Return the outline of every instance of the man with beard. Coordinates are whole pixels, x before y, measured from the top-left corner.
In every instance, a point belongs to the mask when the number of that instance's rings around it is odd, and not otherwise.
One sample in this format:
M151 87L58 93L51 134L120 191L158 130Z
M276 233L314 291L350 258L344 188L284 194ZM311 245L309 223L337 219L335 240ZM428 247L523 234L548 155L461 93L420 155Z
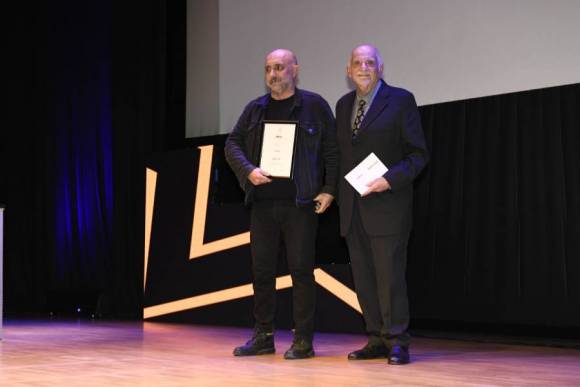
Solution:
M389 364L405 364L410 362L409 349L410 337L407 331L409 320L409 312L405 277L407 244L411 228L413 181L427 163L428 155L418 110L413 95L408 91L388 85L382 80L383 64L378 49L369 45L362 45L353 49L346 73L355 86L355 90L342 97L336 105L337 135L340 153L340 176L344 176L372 152L386 165L389 171L367 184L368 189L360 196L344 178L339 183L338 202L340 210L341 234L346 237L357 295L363 314L369 339L366 347L348 354L349 360L361 360L387 357Z
M276 292L275 288L276 266L278 260L280 244L284 243L293 289L294 341L284 355L285 359L302 359L314 356L312 342L315 304L314 259L318 220L317 215L323 213L333 200L337 184L338 162L334 118L327 102L317 94L296 88L298 65L295 54L285 49L277 49L267 55L265 63L265 82L271 92L252 101L247 105L227 140L225 148L226 158L245 193L245 203L252 206L250 223L254 300L255 331L251 339L245 344L234 349L234 356L250 356L274 353L275 349L273 336ZM258 166L262 139L262 125L265 120L298 122L294 158L294 170L292 178L275 178Z

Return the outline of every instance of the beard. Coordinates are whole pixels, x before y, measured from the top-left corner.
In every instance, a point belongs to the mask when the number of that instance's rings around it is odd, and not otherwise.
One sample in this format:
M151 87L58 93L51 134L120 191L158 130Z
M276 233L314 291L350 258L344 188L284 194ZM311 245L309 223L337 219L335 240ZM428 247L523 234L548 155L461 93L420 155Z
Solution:
M281 93L288 89L290 85L289 82L284 82L282 79L278 78L272 78L268 83L269 88L274 92L277 93Z

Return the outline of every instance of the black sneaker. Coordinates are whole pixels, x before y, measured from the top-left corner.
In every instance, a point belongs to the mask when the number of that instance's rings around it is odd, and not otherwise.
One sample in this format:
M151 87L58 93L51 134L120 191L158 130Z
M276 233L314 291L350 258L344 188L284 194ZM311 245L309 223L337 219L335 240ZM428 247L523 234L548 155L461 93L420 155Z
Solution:
M233 356L255 356L260 355L271 354L275 353L274 338L273 333L269 332L255 332L251 339L241 346L235 348L233 352Z
M295 338L290 348L285 352L284 357L286 360L304 359L313 357L315 355L312 344L312 341L307 339L301 338Z

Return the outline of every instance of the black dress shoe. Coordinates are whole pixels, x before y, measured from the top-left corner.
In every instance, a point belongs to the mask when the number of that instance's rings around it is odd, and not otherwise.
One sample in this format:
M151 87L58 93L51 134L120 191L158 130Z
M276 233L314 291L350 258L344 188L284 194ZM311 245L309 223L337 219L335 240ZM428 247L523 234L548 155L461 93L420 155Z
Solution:
M389 353L388 349L385 345L381 344L373 344L367 343L363 348L354 351L348 354L348 360L367 360L381 358L386 358Z
M273 333L269 332L256 332L249 341L248 341L243 345L235 348L233 352L234 356L255 356L260 355L271 354L275 353L274 338Z
M315 355L312 344L312 341L307 339L301 338L295 338L290 348L285 352L284 357L285 359L289 360L304 359L313 357Z
M409 347L407 346L394 345L392 348L388 357L388 364L395 365L402 365L410 363L410 358Z

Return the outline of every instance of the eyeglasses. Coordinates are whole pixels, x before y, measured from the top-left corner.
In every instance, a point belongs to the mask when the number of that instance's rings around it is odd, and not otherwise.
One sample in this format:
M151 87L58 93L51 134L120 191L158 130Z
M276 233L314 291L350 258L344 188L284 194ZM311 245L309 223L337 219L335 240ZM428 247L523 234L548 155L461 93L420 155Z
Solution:
M365 59L367 60L354 59L351 63L351 67L356 68L362 68L365 64L367 68L369 68L373 69L377 67L377 63L375 59Z

